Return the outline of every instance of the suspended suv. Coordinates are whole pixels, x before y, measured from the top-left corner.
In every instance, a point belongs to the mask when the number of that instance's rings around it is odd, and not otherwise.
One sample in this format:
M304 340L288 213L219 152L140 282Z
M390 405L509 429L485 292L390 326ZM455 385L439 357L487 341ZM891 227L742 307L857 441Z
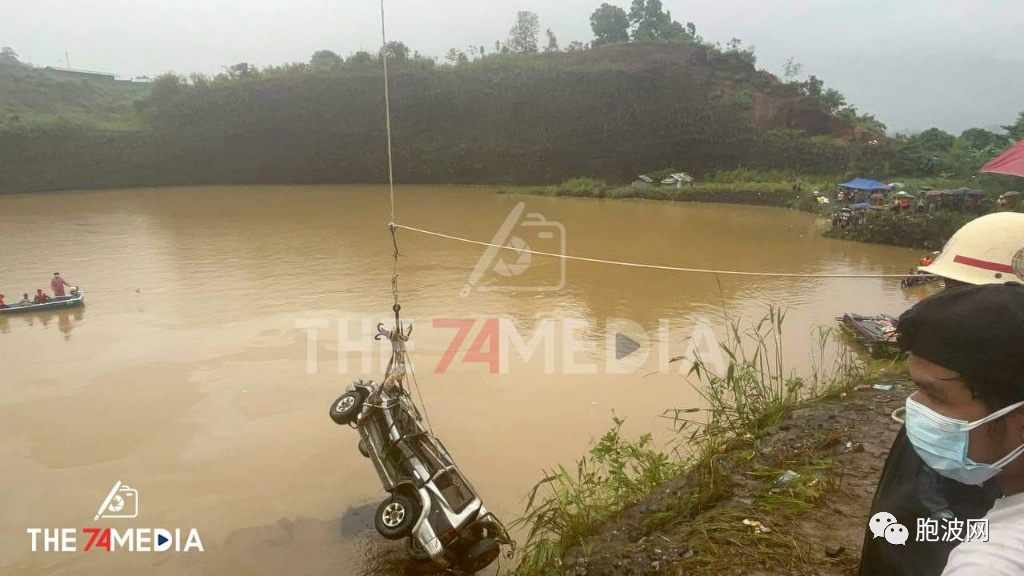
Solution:
M389 375L381 385L373 381L355 380L330 408L330 416L336 424L353 426L360 435L358 447L361 454L371 461L389 497L378 506L374 519L375 528L383 537L393 540L405 539L407 553L417 561L429 561L470 575L492 564L500 555L502 546L515 547L502 523L485 508L479 495L462 473L441 441L423 426L419 411L399 379Z

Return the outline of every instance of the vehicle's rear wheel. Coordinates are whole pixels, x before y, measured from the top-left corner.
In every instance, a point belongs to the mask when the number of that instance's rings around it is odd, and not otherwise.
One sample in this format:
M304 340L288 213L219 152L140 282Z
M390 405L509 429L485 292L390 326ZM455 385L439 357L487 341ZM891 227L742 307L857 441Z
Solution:
M415 536L410 535L406 541L406 550L409 556L415 561L422 562L431 560L430 556L423 546Z
M409 535L416 521L416 509L411 500L404 496L398 494L394 494L378 506L374 520L375 528L385 539L397 540Z
M355 422L362 407L363 401L363 396L359 392L353 391L344 394L340 397L331 405L330 412L330 417L336 424L345 425Z
M484 569L494 562L500 554L500 547L495 539L486 538L473 545L463 557L459 565L462 570L470 574L478 572Z

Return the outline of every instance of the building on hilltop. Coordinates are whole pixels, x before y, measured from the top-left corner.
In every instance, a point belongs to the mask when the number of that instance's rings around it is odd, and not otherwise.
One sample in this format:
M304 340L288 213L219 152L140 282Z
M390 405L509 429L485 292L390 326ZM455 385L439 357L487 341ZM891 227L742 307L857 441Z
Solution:
M46 71L59 74L64 76L82 79L85 78L95 80L111 81L115 80L116 75L112 73L76 69L52 67L45 67Z

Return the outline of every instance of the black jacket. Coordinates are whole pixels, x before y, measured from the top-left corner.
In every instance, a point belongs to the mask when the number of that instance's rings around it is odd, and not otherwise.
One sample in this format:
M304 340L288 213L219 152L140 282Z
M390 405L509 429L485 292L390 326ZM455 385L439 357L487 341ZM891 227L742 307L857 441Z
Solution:
M910 537L904 546L890 544L883 538L875 538L868 528L865 534L859 572L860 576L940 576L950 552L959 542L916 542L918 519L939 519L941 539L942 518L953 518L963 521L982 518L1002 493L992 480L981 486L965 485L940 475L925 464L915 451L907 437L905 427L901 427L888 456L873 501L869 518L878 512L887 512L894 515L898 522L908 529Z

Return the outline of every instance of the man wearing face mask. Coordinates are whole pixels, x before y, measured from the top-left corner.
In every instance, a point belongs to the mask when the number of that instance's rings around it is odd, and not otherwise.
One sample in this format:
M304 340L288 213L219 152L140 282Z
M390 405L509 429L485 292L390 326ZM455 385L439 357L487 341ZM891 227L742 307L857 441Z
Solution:
M988 543L974 538L956 547L949 555L943 576L991 576L1024 574L1024 457L1024 383L1024 286L1013 282L1005 285L985 285L949 290L920 302L899 318L900 348L911 353L909 369L917 390L906 402L906 433L916 453L932 469L944 477L969 486L979 486L992 479L1002 493L985 517L988 521Z
M939 523L955 518L962 521L982 518L1001 494L998 484L992 480L980 485L969 485L939 474L930 469L910 444L904 426L896 437L885 464L869 516L882 512L893 514L899 523L915 531L918 521L935 521ZM1001 284L1011 280L1024 281L1024 214L1003 213L977 218L957 231L931 265L920 270L941 276L948 290L972 285ZM946 564L947 557L959 541L917 541L913 537L903 546L892 546L866 529L860 564L859 576L939 576Z

